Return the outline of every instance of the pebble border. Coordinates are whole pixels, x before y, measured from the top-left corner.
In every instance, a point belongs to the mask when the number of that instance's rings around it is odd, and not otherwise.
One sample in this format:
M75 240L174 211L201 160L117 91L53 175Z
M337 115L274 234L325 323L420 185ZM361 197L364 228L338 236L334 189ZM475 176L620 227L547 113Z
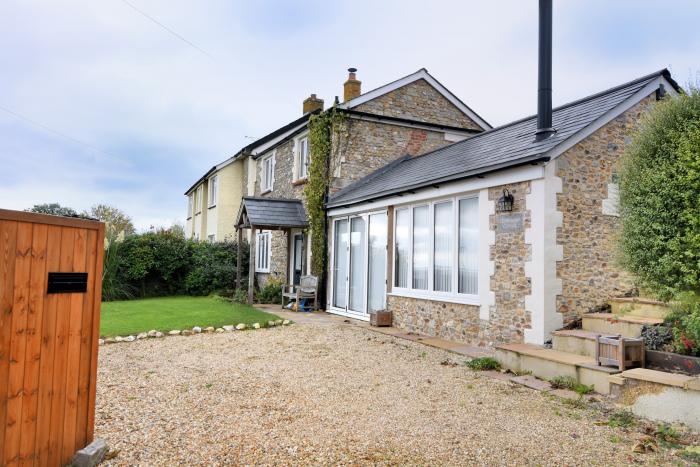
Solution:
M97 345L102 345L126 342L133 342L140 340L151 338L160 338L172 336L187 336L204 333L222 333L254 329L261 329L264 327L257 322L248 327L245 323L240 323L236 325L226 325L216 328L210 326L203 328L195 325L192 329L178 330L172 330L165 333L157 330L151 330L147 332L142 332L136 335L122 336L117 336L105 338L100 338ZM279 326L284 326L292 324L291 320L285 319L273 320L267 322L267 328Z

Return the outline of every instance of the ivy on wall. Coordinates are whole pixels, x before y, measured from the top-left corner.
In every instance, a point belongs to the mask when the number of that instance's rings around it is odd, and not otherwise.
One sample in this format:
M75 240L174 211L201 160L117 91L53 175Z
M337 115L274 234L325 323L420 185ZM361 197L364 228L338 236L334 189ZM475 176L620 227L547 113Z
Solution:
M335 168L340 162L339 152L342 141L347 141L348 126L346 116L334 106L326 111L311 116L308 123L310 160L308 171L308 180L303 189L306 197L310 231L310 244L312 256L311 267L312 274L318 277L323 277L327 253L326 224L324 205Z

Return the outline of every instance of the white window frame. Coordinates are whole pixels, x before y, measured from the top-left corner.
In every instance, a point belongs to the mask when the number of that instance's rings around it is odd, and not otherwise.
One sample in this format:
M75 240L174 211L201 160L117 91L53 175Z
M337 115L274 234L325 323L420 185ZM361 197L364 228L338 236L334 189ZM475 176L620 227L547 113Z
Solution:
M334 313L361 319L365 320L369 320L369 314L368 310L369 302L369 219L371 215L380 214L388 215L387 209L381 209L343 216L340 216L331 218L331 230L330 235L331 241L330 274L328 302L330 308ZM334 289L334 279L332 276L335 265L335 239L336 221L344 219L348 221L347 226L349 234L351 227L351 222L353 218L363 218L365 225L364 233L365 237L364 260L364 272L363 276L364 288L364 295L362 311L357 311L349 309L349 299L350 289L349 285L350 275L350 243L344 253L346 256L346 263L348 266L345 299L346 304L345 308L340 308L333 305ZM388 284L387 281L386 268L385 269L385 295Z
M196 205L195 210L195 214L200 214L202 210L203 186L204 185L199 185L196 190L195 205Z
M294 166L293 181L304 181L308 179L308 168L310 161L309 140L307 132L306 134L301 135L294 140ZM306 153L304 159L302 152L302 143L305 143Z
M193 217L194 201L194 192L193 192L188 195L187 215L187 219L191 219Z
M473 294L458 293L459 268L459 200L479 198L478 193L446 197L437 198L431 200L396 206L395 210L393 230L394 234L390 247L395 251L396 245L396 235L397 211L408 209L410 230L409 235L409 263L407 283L408 287L400 287L396 285L396 263L392 264L392 290L387 294L392 295L431 300L476 305L480 304L477 278L477 291ZM452 267L451 292L434 291L434 206L448 201L452 202L453 229L452 254L453 260ZM413 288L413 252L414 248L413 235L413 208L427 205L429 208L429 265L428 290ZM476 255L480 254L481 245L479 243ZM480 228L478 217L474 222ZM478 271L479 275L483 271Z
M255 271L262 273L270 273L271 239L271 231L256 232L256 243L255 248L256 252L255 257ZM263 254L263 248L265 249L264 256Z
M209 194L208 195L208 207L211 208L216 206L218 194L218 175L213 175L215 176L210 177L208 181Z
M276 155L276 151L274 151L269 155L265 156L261 161L261 174L260 178L261 182L261 193L267 193L273 191L274 187L275 175ZM268 174L268 164L270 164L270 169Z

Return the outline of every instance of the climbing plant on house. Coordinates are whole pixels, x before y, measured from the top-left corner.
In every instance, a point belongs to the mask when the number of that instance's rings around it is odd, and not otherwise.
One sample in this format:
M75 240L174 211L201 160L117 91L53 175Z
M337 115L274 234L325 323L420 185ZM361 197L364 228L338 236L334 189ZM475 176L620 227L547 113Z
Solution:
M311 268L312 274L321 277L324 271L327 252L326 233L326 223L324 206L332 178L337 166L340 162L340 149L347 140L348 125L345 115L334 106L326 111L311 116L308 123L309 131L309 140L310 162L308 172L308 181L303 189L306 197L310 231L310 244L312 255Z

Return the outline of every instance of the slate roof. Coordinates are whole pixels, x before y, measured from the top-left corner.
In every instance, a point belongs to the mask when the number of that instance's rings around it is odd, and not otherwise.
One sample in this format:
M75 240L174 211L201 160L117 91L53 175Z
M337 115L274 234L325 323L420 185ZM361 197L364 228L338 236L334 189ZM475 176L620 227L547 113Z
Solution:
M243 197L236 224L237 227L249 227L252 225L258 227L283 228L303 228L308 226L307 216L301 200L295 199L284 199L257 197Z
M633 81L553 109L553 123L556 133L545 141L535 142L534 138L537 124L535 115L478 134L465 140L420 156L405 156L353 183L330 197L328 207L342 206L396 194L431 185L470 177L492 171L545 159L544 154L574 135L656 79L663 75L677 90L681 90L665 69Z

